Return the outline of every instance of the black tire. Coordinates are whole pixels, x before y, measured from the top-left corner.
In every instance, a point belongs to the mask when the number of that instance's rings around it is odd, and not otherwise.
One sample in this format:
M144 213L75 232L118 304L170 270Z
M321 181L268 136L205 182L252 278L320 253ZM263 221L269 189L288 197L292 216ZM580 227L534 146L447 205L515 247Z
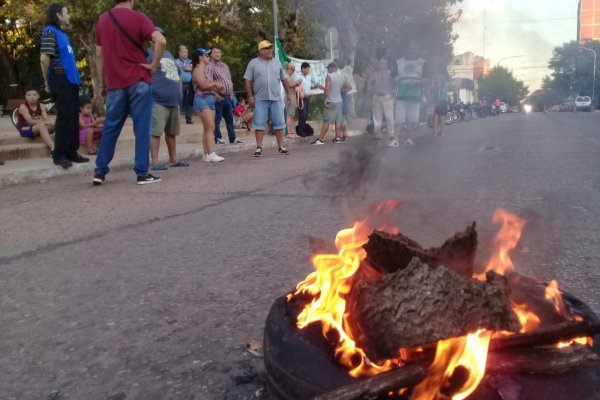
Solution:
M353 381L346 369L337 364L332 357L331 347L321 335L320 327L314 326L303 330L295 329L295 313L292 307L287 304L282 297L275 301L267 317L264 335L264 361L267 374L267 388L270 400L300 400L311 399L320 394L336 389ZM600 393L600 366L576 370L562 375L530 375L508 374L509 378L522 387L521 400L559 399L564 400L588 400L595 399L594 394ZM598 322L598 318L590 308L580 300L564 292L564 300L567 307L576 314L584 316L589 322ZM501 400L498 392L484 381L468 399L473 400ZM595 339L594 351L599 354L600 334Z

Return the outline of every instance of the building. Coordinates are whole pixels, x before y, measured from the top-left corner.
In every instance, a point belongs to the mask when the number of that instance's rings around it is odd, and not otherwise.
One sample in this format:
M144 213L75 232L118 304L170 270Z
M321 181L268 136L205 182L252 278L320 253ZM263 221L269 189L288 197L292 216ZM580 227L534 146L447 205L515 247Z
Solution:
M489 74L489 60L475 55L471 52L467 52L463 54L454 56L452 61L448 68L451 81L450 89L453 93L453 101L461 100L465 103L477 101L477 80L483 76Z
M577 39L579 43L583 43L594 40L600 40L600 1L596 0L580 0L578 7L578 26Z

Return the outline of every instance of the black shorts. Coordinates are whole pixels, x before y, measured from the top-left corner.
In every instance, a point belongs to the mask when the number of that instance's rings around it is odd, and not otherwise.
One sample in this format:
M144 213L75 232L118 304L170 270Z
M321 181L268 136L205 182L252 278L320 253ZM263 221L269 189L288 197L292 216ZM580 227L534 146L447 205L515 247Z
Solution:
M442 101L441 101L437 103L434 109L435 114L443 116L447 116L446 115L448 111L447 103Z

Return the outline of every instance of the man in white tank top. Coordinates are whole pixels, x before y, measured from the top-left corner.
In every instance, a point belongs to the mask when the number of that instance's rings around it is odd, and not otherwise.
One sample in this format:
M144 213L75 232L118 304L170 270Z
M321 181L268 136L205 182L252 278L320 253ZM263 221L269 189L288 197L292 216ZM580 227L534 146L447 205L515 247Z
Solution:
M342 90L348 90L349 85L338 71L338 67L336 63L332 62L328 65L328 72L324 92L324 104L323 125L318 139L310 143L316 145L324 144L324 138L327 133L330 124L335 124L335 138L332 143L340 143L342 140L342 123L343 119L342 110Z

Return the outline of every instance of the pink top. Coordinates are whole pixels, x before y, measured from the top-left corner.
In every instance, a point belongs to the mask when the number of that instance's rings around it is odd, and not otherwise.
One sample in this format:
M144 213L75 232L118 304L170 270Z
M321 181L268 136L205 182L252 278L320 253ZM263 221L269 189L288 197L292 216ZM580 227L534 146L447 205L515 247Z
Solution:
M196 96L200 96L210 94L214 94L214 90L202 90L196 82L194 80L193 84L195 97ZM207 82L212 83L213 81L209 75L208 70L206 66L204 66L204 70L203 70L205 78ZM197 69L200 66L196 66Z

